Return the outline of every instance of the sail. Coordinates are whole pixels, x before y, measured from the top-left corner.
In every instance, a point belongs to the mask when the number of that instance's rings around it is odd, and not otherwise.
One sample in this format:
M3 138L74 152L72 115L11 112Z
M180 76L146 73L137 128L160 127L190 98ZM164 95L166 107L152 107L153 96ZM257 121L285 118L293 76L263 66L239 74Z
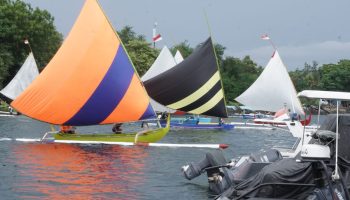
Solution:
M159 55L156 59L155 61L149 69L144 75L141 79L143 81L149 80L149 79L154 77L168 70L176 65L176 64L175 60L167 46L164 46L161 51ZM153 108L156 112L163 112L174 113L176 110L171 109L164 106L152 99L151 100L151 104Z
M176 65L176 64L175 60L167 46L164 46L161 51L159 55L156 59L152 65L148 70L142 77L141 80L144 81L148 80L166 71Z
M154 116L155 114L150 104L148 96L117 34L111 26L109 22L96 0L86 0L78 18L71 31L58 51L49 63L37 78L18 98L13 101L11 105L20 112L35 119L53 124L60 124L77 126L84 125L106 124L120 122L136 121Z
M30 53L21 67L17 73L14 77L0 92L4 96L11 101L12 101L28 87L32 82L39 74L38 68L34 58L33 53Z
M238 97L235 100L246 106L248 106L254 110L258 110L276 112L282 108L286 107L288 109L293 112L303 115L304 113L302 106L298 97L294 86L286 68L281 59L278 52L276 50L265 68L261 74L253 84L243 93Z
M220 74L218 69L217 62L211 38L209 38L188 57L180 63L163 73L144 82L144 84L150 96L156 101L167 107L189 113L220 117L227 117L227 113L225 105L225 100L221 82Z
M183 61L184 59L182 55L179 50L177 50L175 56L174 57L175 61L177 64Z

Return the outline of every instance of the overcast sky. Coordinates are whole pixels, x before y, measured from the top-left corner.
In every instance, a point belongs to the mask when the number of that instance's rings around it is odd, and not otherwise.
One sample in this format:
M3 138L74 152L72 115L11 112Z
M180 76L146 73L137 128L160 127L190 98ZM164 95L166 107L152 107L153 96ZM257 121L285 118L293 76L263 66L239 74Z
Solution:
M115 29L119 30L126 25L132 26L135 32L146 36L151 42L153 23L158 22L157 29L164 39L156 44L160 48L164 45L170 47L185 40L193 47L202 42L209 36L209 32L204 13L207 14L214 42L219 43L227 48L225 52L226 56L242 57L248 54L258 64L262 66L266 65L272 53L273 49L268 42L260 39L261 34L268 34L277 47L282 58L288 69L303 68L305 62L311 63L316 60L319 64L335 63L341 59L350 59L350 0L344 0L221 0L138 0L100 0L102 7ZM54 16L57 29L65 36L68 34L83 5L84 0L23 0L33 6L48 10Z

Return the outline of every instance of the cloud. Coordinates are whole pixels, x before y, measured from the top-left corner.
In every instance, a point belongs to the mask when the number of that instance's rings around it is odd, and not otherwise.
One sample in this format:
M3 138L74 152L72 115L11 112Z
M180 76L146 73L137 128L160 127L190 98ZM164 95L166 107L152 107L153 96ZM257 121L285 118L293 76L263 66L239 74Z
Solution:
M297 68L302 69L305 63L311 63L315 61L320 65L324 64L335 63L342 59L350 59L350 42L330 41L324 41L326 42L319 43L309 44L301 46L281 46L277 48L283 61L289 70L294 70ZM247 55L249 55L253 61L260 65L264 67L272 55L273 49L270 45L258 48L239 52L233 52L227 51L225 55L231 55L242 58Z

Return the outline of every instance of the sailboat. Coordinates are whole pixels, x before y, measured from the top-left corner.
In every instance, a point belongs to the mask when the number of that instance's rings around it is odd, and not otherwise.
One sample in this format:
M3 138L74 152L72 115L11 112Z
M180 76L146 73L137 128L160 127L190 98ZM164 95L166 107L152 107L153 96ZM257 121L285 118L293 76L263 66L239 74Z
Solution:
M96 0L86 0L84 5L71 31L58 51L42 72L25 91L20 94L10 105L22 113L34 119L52 124L72 126L83 126L129 122L147 119L155 117L155 112L150 104L150 100L119 37L113 28ZM169 126L153 130L146 130L142 132L130 134L125 133L119 134L63 134L59 132L52 133L54 141L69 142L79 141L92 142L154 142L163 138L169 130Z
M142 81L146 81L170 69L176 65L177 64L183 61L183 57L179 51L176 52L175 56L173 56L169 49L165 46L164 46L161 51L159 55L154 62L147 72L145 73L141 79ZM152 99L151 100L151 104L154 109L157 113L165 113L163 112L171 113L177 115L186 115L186 113L169 108L159 103ZM185 121L193 124L197 122L197 120L200 120L200 122L209 122L212 120L209 118L201 118L191 115L190 116L180 117L171 117L171 124L177 123Z
M224 93L217 61L211 37L210 37L188 57L180 63L168 70L143 82L149 94L154 100L167 107L176 110L178 110L197 115L204 115L222 118L227 118L227 112L225 102ZM233 125L221 123L198 123L195 121L192 123L186 123L186 121L179 121L181 122L171 123L171 127L206 129L229 129L233 128Z
M257 79L248 89L235 99L235 100L244 105L249 107L254 110L274 112L278 112L282 109L288 113L288 110L299 115L304 116L304 111L300 101L298 97L294 86L286 68L277 50L275 50L270 60L265 68L261 74ZM284 120L264 119L254 119L255 123L265 124L284 125L286 124ZM290 120L289 115L287 115L288 120ZM279 119L283 119L282 115Z
M25 61L19 70L13 78L0 92L0 98L2 99L9 104L21 94L33 81L39 74L38 68L34 57L32 52L30 52ZM0 114L12 114L12 112L1 112Z

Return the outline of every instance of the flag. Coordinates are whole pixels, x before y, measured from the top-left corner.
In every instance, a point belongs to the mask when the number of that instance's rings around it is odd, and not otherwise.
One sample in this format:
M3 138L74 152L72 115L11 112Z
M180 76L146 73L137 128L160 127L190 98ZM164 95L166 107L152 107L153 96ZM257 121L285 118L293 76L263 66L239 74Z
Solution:
M270 39L267 34L265 34L261 36L261 39L264 40L269 40Z
M25 44L29 44L29 42L26 38L24 41Z
M285 108L283 108L279 110L275 113L274 118L276 118L288 113L288 110Z
M157 42L161 40L162 40L162 38L160 34L155 35L152 39L154 41L152 42Z

